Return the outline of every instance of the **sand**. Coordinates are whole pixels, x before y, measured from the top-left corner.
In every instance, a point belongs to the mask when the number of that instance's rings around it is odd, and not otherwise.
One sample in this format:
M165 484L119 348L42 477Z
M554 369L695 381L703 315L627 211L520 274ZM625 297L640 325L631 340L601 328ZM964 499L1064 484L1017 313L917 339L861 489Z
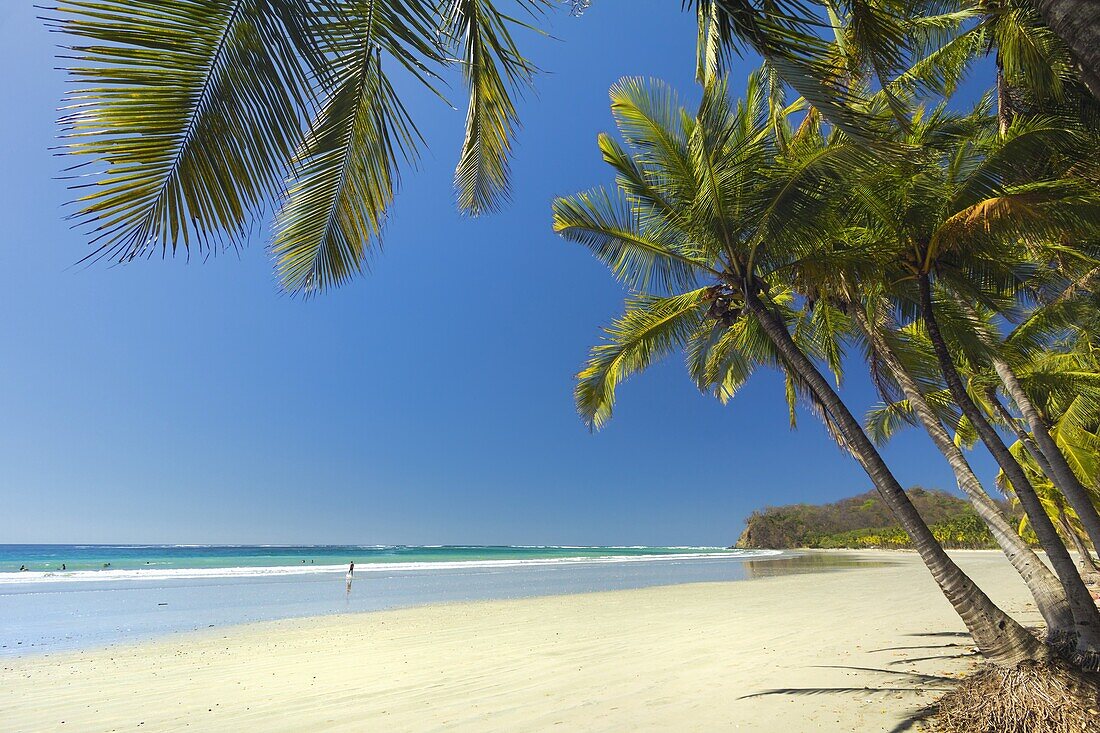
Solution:
M563 730L636 731L904 731L903 722L977 661L970 638L915 555L908 553L861 553L893 564L824 573L566 596L431 606L402 610L263 623L172 636L155 642L0 661L0 731L297 731ZM998 552L953 552L960 564L1001 606L1028 625L1040 623L1022 583Z

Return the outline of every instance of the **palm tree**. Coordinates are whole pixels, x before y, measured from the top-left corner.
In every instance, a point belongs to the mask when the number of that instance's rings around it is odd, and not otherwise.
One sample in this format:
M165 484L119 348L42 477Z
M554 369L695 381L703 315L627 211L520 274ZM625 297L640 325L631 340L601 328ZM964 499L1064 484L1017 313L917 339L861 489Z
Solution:
M859 303L852 303L848 309L866 343L872 361L881 363L904 397L905 407L919 422L952 469L959 487L967 496L979 517L983 520L997 543L1028 586L1039 610L1047 624L1048 632L1055 634L1072 632L1074 627L1072 611L1057 578L1037 556L1027 543L1009 524L1008 519L986 491L961 450L952 439L936 411L928 402L917 380L905 365L888 338L889 328L881 309L873 309L870 318Z
M1055 112L1094 127L1100 122L1100 109L1094 99L1084 97L1067 48L1041 21L1028 0L981 1L961 4L956 12L914 17L907 24L916 61L874 95L863 93L870 101L895 107L922 88L950 97L958 81L975 60L994 51L997 63L996 94L1000 134L1004 134L1015 116ZM1073 501L1093 539L1100 542L1100 516L1087 500L1087 492L1049 438L1047 423L1025 394L1006 359L992 343L987 343L990 358L1007 393L1011 395L1034 432L1040 449L1051 454L1045 461L1057 486ZM845 88L849 90L865 87L866 39L851 32L855 17L839 18L830 5L830 18L834 25L834 38L829 55L835 76L846 79Z
M562 236L585 245L631 289L624 315L607 329L607 341L593 349L589 362L578 376L576 395L580 415L595 429L610 419L616 384L674 350L684 350L697 383L729 399L759 365L776 365L785 371L789 393L805 399L835 436L862 465L987 657L1001 665L1044 656L1042 645L992 603L943 551L854 417L789 330L787 307L791 297L769 275L819 238L816 226L830 206L828 188L836 170L864 162L864 153L855 145L822 146L812 133L791 140L784 155L778 155L758 77L752 77L744 101L733 107L723 82L708 82L696 116L685 114L668 86L625 78L611 89L612 109L626 149L605 134L598 140L605 160L616 172L617 192L599 189L554 201L554 227Z
M1069 161L1079 152L1070 148L1088 139L1066 123L1050 119L1014 121L1004 135L998 135L981 108L969 118L956 119L937 111L913 124L903 140L918 152L855 181L847 206L854 224L883 242L891 242L889 281L904 308L914 309L930 341L952 398L1009 478L1064 587L1074 613L1082 645L1095 646L1100 639L1100 617L1054 527L1018 463L968 393L941 325L940 315L968 299L990 300L992 292L1006 290L1049 244L1053 252L1060 237L1076 237L1100 224L1100 200L1086 180L1070 175L1066 168L1048 169L1062 151Z
M1081 538L1083 532L1079 518L1074 513L1071 507L1067 507L1064 497L1049 480L1035 456L1024 441L1019 441L1009 448L1025 471L1039 495L1047 514L1056 523L1062 534L1077 552L1080 558L1082 574L1092 582L1096 580L1100 571L1087 546ZM1091 464L1096 464L1096 443L1100 441L1095 435L1091 435L1091 446L1079 446L1083 458ZM1011 484L1001 472L998 477L998 482L1008 493L1013 490ZM1021 534L1029 528L1026 515L1021 522L1020 529Z
M1072 472L1074 484L1084 493L1086 509L1095 515L1100 485L1100 390L1100 366L1091 345L1091 339L1084 320L1072 326L1078 333L1031 354L1012 372L1019 390L1025 394L1027 402L1041 404L1044 416L1042 434L1049 438L1056 456L1065 462L1065 470ZM1065 492L1054 478L1058 473L1037 440L1035 431L1027 432L1027 422L1012 413L999 397L996 382L986 385L988 408L1019 439L1010 449L1039 491L1058 495L1048 501L1052 516L1091 568L1091 557L1079 542L1076 527L1081 526L1087 536L1090 519L1082 516L1076 509L1080 502L1072 502L1068 513L1064 505ZM1007 346L1017 345L1026 338L1035 338L1036 320L1051 321L1045 311L1064 305L1082 305L1094 309L1091 295L1087 298L1073 298L1077 303L1058 302L1039 309L1005 339ZM1074 530L1069 532L1066 517L1072 517ZM1071 308L1070 313L1079 312L1077 308Z
M1025 112L1033 115L1045 107L1086 119L1089 104L1073 91L1080 84L1071 70L1068 55L1063 45L1040 21L1026 2L991 3L983 1L961 7L958 12L915 17L908 24L917 60L876 94L863 93L872 102L894 107L923 87L948 96L972 62L994 49L997 60L997 93L999 130L1002 135L1015 116ZM850 309L874 359L883 362L906 398L909 411L924 426L953 469L960 484L1033 591L1051 630L1064 629L1069 609L1050 572L1015 532L984 490L963 456L921 395L917 385L898 360L859 307ZM835 36L828 53L835 78L849 91L866 88L867 39L853 32L854 17L841 18L836 7L828 6ZM1004 359L990 346L991 358L1008 386L1018 388ZM1062 477L1058 483L1071 483L1060 455L1053 462ZM1080 502L1085 493L1079 484L1068 489ZM820 296L821 282L811 277L811 288ZM1081 509L1086 518L1093 508L1090 503ZM1019 107L1026 98L1028 108ZM780 108L773 104L773 115Z
M1046 475L1073 506L1094 545L1100 546L1100 518L1089 491L1082 483L1052 435L1051 421L1040 412L1022 383L1017 371L1009 362L1002 344L996 342L990 328L979 328L974 331L988 349L989 360L1002 387L1020 412L1031 432L1026 438L1021 437ZM1006 426L1015 429L1019 426L992 391L990 404L999 410ZM973 322L981 322L981 317L973 306L968 304L963 308L966 314ZM1085 371L1075 381L1079 387L1082 379L1088 380L1091 372ZM1064 378L1071 378L1073 374L1065 373Z
M1062 299L1035 311L1005 338L1005 343L1019 346L1020 342L1038 340L1031 348L1038 349L1018 371L1022 388L1045 406L1045 410L1057 416L1052 425L1051 436L1083 484L1094 487L1088 490L1089 503L1095 507L1100 501L1100 440L1100 376L1089 346L1083 351L1063 351L1064 344L1052 343L1048 334L1041 333L1051 328L1061 335L1071 325L1063 319L1079 319L1082 324L1095 318L1095 306L1091 294L1086 298ZM1076 549L1091 580L1096 570L1089 551L1081 539L1083 523L1049 478L1053 473L1046 459L1021 419L1007 408L998 394L999 378L967 364L965 371L969 394L989 418L1016 435L1017 441L1008 448L1028 477L1049 517L1067 541ZM878 406L868 413L868 426L872 434L888 439L902 423L915 421L916 407L908 398ZM978 438L966 420L950 414L953 406L949 392L941 388L937 380L922 372L921 383L935 383L921 399L933 414L957 424L959 441L969 446ZM910 349L921 336L913 328L902 329ZM1000 487L1011 492L1012 487L1002 470L996 483ZM1021 520L1020 533L1031 525L1026 516ZM965 362L965 355L954 356L956 363ZM1062 312L1052 317L1051 311L1057 307ZM986 327L993 327L986 316Z

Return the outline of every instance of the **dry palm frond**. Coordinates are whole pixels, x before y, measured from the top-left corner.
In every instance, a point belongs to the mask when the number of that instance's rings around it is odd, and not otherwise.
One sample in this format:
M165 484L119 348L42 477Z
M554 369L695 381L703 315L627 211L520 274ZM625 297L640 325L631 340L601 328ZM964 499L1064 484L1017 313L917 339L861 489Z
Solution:
M1074 669L1062 662L1025 662L1013 668L988 666L961 682L959 686L939 700L932 718L932 729L938 733L1084 733L1100 729L1100 677L1094 673Z

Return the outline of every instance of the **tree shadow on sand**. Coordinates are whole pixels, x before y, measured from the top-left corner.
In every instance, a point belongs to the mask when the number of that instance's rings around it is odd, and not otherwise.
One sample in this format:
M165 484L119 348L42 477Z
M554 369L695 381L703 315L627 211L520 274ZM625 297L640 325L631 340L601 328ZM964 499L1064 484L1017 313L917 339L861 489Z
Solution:
M881 674L899 682L899 686L825 687L811 688L776 688L743 695L738 699L748 699L767 696L876 695L910 695L921 697L927 694L940 695L950 691L958 681L955 677L885 668L842 665L815 665L815 668L846 670ZM900 665L929 660L941 660L980 656L967 644L948 642L942 644L903 646L872 650L870 652L884 652L923 649L966 650L955 653L917 657L886 661L887 666ZM889 733L904 733L915 730L918 723L928 719L934 711L934 704L922 704L904 712L904 719L891 729ZM969 637L969 634L958 632L939 632L933 633L908 634L915 637Z

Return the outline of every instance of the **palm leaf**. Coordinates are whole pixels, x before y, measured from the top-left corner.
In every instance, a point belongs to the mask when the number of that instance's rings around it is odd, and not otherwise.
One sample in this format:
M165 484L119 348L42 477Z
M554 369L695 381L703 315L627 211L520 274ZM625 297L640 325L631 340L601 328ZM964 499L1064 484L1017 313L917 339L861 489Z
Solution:
M624 314L605 329L606 340L592 349L585 367L578 374L574 394L578 411L590 429L599 429L611 418L617 385L631 375L643 371L659 359L684 346L702 321L706 299L707 289L703 288L667 298L645 295L635 296L627 300Z
M555 232L586 247L632 290L645 292L653 288L669 291L693 286L701 272L713 272L707 262L696 254L677 228L663 225L658 218L641 216L624 197L611 195L602 187L589 192L556 199L553 204L553 227Z
M366 267L368 256L379 236L398 181L398 161L415 155L417 132L383 71L382 50L399 53L403 43L394 30L407 28L411 18L419 18L421 33L429 32L429 18L399 1L379 2L367 0L365 16L354 20L339 39L333 38L335 79L333 93L324 103L294 159L294 175L287 188L286 199L277 214L271 248L279 280L285 290L309 294L340 285Z
M445 13L445 32L461 47L463 72L469 91L464 142L454 178L460 209L473 215L495 210L508 200L508 159L518 123L513 96L517 91L530 84L535 69L519 50L512 35L512 27L531 29L531 25L502 13L488 0L450 0ZM550 0L517 0L522 8L533 15L552 7Z
M315 50L300 25L315 9L309 0L67 0L52 9L51 27L78 41L69 48L70 74L81 86L66 96L62 119L62 151L86 158L74 188L81 191L74 219L92 230L97 255L121 261L196 244L202 252L212 238L236 241L244 234L260 202L277 190L299 138L309 96L306 70L317 65Z
M865 102L849 84L838 75L830 42L821 35L831 27L813 4L797 0L785 0L762 4L746 0L683 0L684 7L697 5L700 16L709 18L713 28L710 32L716 39L722 53L717 55L719 69L724 72L742 43L752 48L793 88L832 122L851 136L866 139L878 136L884 132L883 122L865 111ZM890 76L889 71L899 66L909 46L898 15L887 10L887 3L848 2L849 25L859 26L861 35L868 39L866 59L876 72Z

